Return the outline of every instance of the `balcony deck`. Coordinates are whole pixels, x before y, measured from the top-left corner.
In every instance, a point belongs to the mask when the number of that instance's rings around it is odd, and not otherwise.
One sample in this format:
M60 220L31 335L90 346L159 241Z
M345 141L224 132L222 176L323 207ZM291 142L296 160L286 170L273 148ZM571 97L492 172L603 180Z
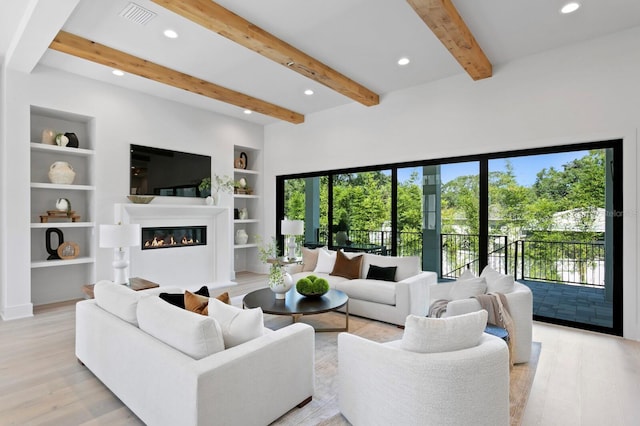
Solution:
M531 288L533 295L533 311L534 315L606 327L612 327L613 321L612 315L613 311L613 303L606 300L604 288L527 280L517 280Z

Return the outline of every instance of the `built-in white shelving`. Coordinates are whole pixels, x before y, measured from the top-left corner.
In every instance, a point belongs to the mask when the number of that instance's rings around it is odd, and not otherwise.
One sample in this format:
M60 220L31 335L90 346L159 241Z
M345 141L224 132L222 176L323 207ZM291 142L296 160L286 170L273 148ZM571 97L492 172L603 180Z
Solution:
M237 183L240 179L246 180L247 186L252 191L249 194L241 193L234 193L234 207L236 216L240 211L246 211L248 216L242 219L238 218L234 219L233 223L234 227L234 236L239 229L244 229L249 238L247 244L234 244L234 268L236 272L252 269L256 262L257 256L257 249L256 236L260 234L262 222L261 217L261 175L260 158L261 152L253 148L241 146L234 146L234 157L239 158L241 153L245 153L247 159L246 168L234 168L234 179Z
M95 160L93 119L83 115L34 106L32 106L30 116L30 173L31 203L30 207L31 253L31 298L38 304L76 298L82 296L81 285L95 282L96 245L95 200ZM77 244L80 253L75 258L47 260L50 254L47 248L47 230L56 228L62 233L63 241L58 240L57 230L51 233L50 249L55 251L62 242L72 242ZM75 172L75 177L72 184L51 183L48 173L52 164L60 161L68 163ZM55 133L75 133L79 142L79 147L65 147L41 143L44 130L49 130ZM66 217L50 217L43 223L40 216L47 216L47 211L56 210L56 201L59 197L69 199L74 214L80 216L75 223Z

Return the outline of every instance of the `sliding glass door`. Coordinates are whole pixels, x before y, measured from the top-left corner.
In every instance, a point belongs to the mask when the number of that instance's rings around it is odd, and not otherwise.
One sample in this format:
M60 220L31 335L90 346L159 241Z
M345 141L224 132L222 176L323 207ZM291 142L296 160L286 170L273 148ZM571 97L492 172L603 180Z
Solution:
M306 175L277 177L278 219L287 218L305 220L304 244L308 246L326 246L351 251L363 251L386 255L421 256L423 269L437 272L441 280L454 280L468 268L478 276L487 265L500 272L512 275L520 282L530 287L534 295L534 314L536 319L616 334L622 334L622 223L621 140L435 160L334 171L318 172Z
M489 175L489 264L496 269L503 269L531 288L534 296L534 315L539 319L593 328L614 329L614 297L616 282L614 278L614 215L606 213L616 211L614 204L614 148L592 149L507 157L489 160Z

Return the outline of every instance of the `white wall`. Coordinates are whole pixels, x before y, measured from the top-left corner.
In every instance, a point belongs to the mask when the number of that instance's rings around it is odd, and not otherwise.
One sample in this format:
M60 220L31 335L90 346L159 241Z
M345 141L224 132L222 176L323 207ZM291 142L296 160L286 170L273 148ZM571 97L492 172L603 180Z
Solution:
M6 151L6 158L1 164L4 176L2 184L8 192L11 208L6 210L7 227L2 230L10 250L6 250L1 284L5 297L1 298L0 312L5 319L28 315L31 311L30 261L29 234L30 203L29 174L29 109L31 105L94 117L95 126L97 223L114 223L114 203L125 203L129 188L129 147L130 143L211 155L213 173L233 176L233 145L242 145L263 148L263 127L235 119L98 82L44 67L38 67L30 74L9 70L7 74L7 103L6 138L0 140ZM112 251L98 248L97 279L111 277ZM203 203L203 200L167 197L162 197L153 203ZM220 205L232 207L234 201L230 195L222 195Z
M504 151L619 138L623 138L624 164L624 336L638 340L640 336L638 307L640 303L636 265L638 258L637 236L638 220L637 130L640 126L640 86L637 75L640 71L639 28L627 31L579 45L548 52L495 68L493 78L475 82L465 74L383 96L380 105L368 108L355 103L306 117L306 123L299 125L279 123L265 127L265 234L273 234L275 226L275 176L285 174Z

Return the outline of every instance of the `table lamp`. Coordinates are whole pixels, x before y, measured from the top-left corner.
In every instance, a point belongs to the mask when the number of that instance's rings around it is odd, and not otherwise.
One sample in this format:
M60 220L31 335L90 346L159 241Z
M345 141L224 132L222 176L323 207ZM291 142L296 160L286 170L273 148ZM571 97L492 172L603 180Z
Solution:
M115 225L100 225L99 247L104 248L114 248L114 259L112 264L114 272L114 283L119 284L129 284L125 274L125 270L129 265L129 261L123 257L125 253L123 249L127 247L139 246L141 238L141 228L139 224L119 224Z
M297 245L295 240L295 236L304 234L304 221L300 220L293 220L285 219L281 221L281 235L288 236L288 240L287 244L288 250L287 257L291 260L295 259L295 253Z

